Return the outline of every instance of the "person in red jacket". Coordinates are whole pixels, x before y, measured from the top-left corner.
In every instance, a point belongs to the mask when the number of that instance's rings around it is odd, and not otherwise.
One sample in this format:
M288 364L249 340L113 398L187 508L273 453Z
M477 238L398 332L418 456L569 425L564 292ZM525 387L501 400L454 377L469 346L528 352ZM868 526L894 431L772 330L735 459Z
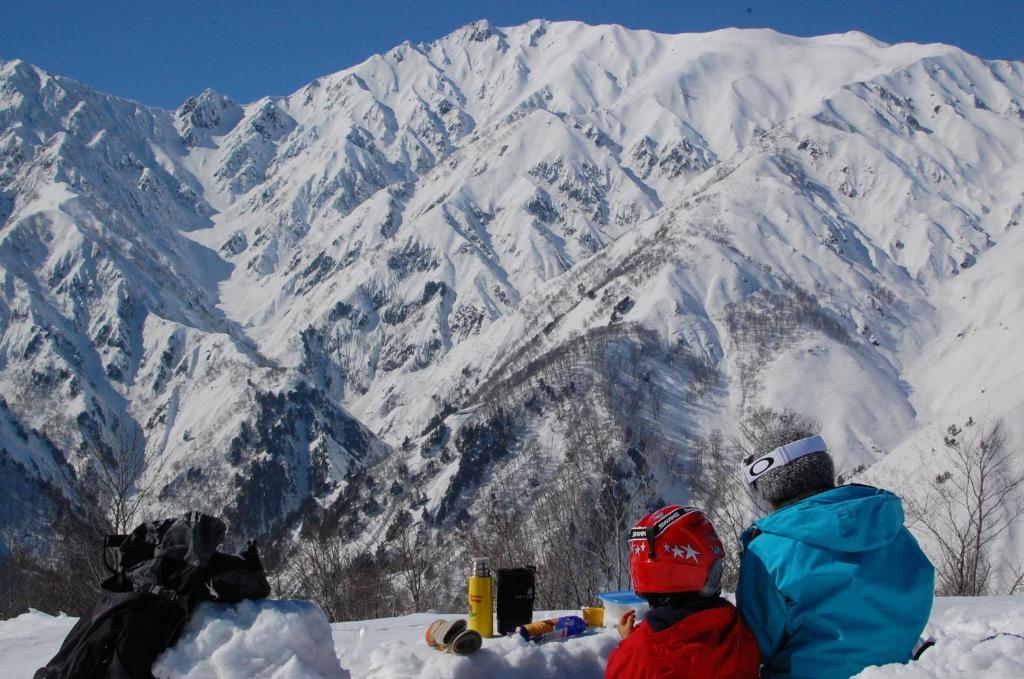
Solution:
M605 675L606 679L757 679L760 661L758 642L732 604L719 596L724 550L713 526L703 513L693 508L672 505L644 517L629 533L630 569L633 590L652 605L642 622L636 624L634 611L627 612L619 622L618 629L623 641L610 654Z

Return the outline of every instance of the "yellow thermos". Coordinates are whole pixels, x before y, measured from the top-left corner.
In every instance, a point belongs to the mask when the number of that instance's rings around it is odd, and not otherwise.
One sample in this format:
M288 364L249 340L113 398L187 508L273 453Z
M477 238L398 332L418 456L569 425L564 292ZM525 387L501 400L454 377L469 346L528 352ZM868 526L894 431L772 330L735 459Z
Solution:
M468 594L470 607L468 619L468 628L475 630L480 633L482 637L487 638L493 636L493 598L492 579L486 558L478 558L474 560L472 573L468 579Z

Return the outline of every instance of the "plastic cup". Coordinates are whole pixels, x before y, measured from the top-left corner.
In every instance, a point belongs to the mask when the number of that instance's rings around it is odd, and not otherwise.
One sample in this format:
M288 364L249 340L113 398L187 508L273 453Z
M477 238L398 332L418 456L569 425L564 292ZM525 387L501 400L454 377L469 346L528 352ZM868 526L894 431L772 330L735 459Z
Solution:
M603 627L604 623L604 617L605 613L604 608L598 607L582 607L582 616L588 627Z

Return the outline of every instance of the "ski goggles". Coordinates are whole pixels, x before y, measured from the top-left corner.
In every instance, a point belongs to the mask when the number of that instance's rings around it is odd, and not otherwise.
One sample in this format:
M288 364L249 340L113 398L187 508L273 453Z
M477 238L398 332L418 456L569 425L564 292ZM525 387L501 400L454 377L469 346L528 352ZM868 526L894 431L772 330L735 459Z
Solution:
M764 474L804 456L818 452L827 452L827 446L824 440L819 436L815 435L781 446L758 458L745 467L745 474L748 485L752 485Z

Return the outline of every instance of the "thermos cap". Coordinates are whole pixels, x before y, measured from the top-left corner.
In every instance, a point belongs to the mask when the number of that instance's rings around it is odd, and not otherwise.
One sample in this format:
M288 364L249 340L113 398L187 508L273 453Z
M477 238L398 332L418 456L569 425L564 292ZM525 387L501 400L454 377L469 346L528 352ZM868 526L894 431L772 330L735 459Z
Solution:
M487 558L475 558L473 562L473 569L472 574L476 577L489 577L490 573Z

